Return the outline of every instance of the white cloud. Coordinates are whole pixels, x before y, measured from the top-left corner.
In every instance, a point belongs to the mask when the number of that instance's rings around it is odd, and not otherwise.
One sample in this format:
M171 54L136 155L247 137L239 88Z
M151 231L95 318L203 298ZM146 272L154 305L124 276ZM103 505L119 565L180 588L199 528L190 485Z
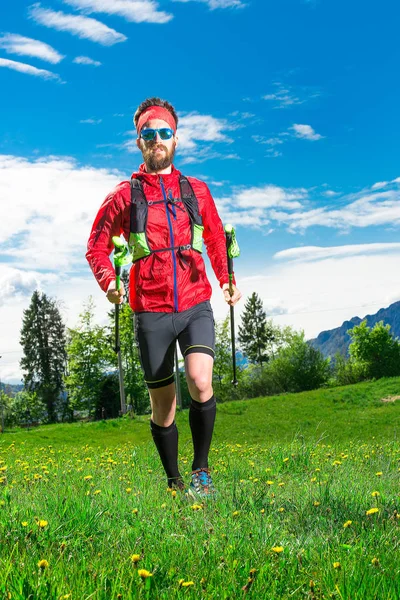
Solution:
M232 8L243 8L247 5L241 0L173 0L174 2L178 2L185 3L193 1L201 2L207 4L211 10L219 9Z
M126 41L127 37L102 23L92 18L82 16L66 14L60 11L56 12L49 9L42 9L39 2L30 8L30 17L36 22L47 27L62 31L66 31L81 38L86 39L108 46L121 42Z
M79 64L95 66L101 66L102 63L85 56L79 56L73 59L73 63Z
M396 226L400 224L400 190L392 189L384 192L368 193L341 197L341 204L349 201L347 205L337 209L331 209L327 207L320 207L303 212L287 213L272 210L269 215L271 219L288 225L290 232L303 231L312 226L322 226L347 231L352 227L387 226Z
M4 49L7 53L35 57L54 64L57 64L65 57L62 55L49 45L43 42L16 34L7 33L0 37L0 48Z
M102 121L102 119L98 119L88 118L89 119L80 120L79 122L83 124L100 124Z
M368 244L354 244L339 246L328 247L308 246L287 249L276 253L273 258L280 260L305 261L315 261L330 258L337 258L358 255L362 255L373 254L377 255L384 252L400 252L400 243L372 243Z
M301 200L307 200L307 191L303 189L286 189L271 185L261 186L235 190L231 197L216 197L215 200L220 214L223 221L249 228L262 229L270 222L270 215L276 208L284 208L288 210L295 210L302 207Z
M77 267L86 268L85 254L87 240L94 217L106 195L124 177L120 174L112 171L79 166L70 158L47 157L33 161L20 157L0 155L0 188L2 192L2 201L7 206L13 206L6 219L0 220L0 239L3 260L12 260L26 269L44 270L57 273L59 269L63 272L75 272ZM18 237L18 245L14 240Z
M89 13L96 12L110 14L115 14L120 16L131 22L141 23L145 22L150 23L159 23L161 24L169 22L174 15L158 10L158 3L153 0L64 0L65 3L76 8Z
M319 140L323 138L323 135L317 134L311 126L306 124L294 124L291 129L295 132L296 137L305 139L313 141Z
M6 59L0 58L0 67L8 68L19 72L51 80L55 80L61 83L63 83L59 75L44 69L39 69L33 66L28 64Z
M311 100L320 96L320 91L313 91L309 88L305 87L301 87L294 91L291 86L285 85L280 82L274 82L275 91L266 95L262 96L262 99L271 103L274 109L284 109L303 104Z

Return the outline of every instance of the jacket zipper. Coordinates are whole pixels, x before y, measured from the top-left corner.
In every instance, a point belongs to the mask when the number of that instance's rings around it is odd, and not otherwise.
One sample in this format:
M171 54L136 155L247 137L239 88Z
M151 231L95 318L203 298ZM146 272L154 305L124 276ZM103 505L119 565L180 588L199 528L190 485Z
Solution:
M170 214L168 208L168 202L167 197L161 175L159 176L160 184L165 204L165 206L169 227L172 249L175 245L173 231L171 219ZM174 306L175 312L178 312L178 302L177 279L177 267L175 251L171 249L173 262L174 282Z

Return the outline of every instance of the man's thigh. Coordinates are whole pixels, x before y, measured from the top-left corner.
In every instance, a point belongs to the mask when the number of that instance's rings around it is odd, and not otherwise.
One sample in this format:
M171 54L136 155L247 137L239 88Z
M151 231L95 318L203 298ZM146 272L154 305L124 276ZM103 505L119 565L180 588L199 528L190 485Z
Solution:
M180 315L180 321L175 324L178 330L178 340L181 352L185 360L189 355L198 353L208 355L213 359L215 350L215 331L213 313L210 303L208 301L200 304Z
M135 314L135 330L139 351L139 356L142 367L144 371L145 381L150 389L157 389L171 384L174 380L174 356L176 335L172 321L172 313L164 313L144 312Z

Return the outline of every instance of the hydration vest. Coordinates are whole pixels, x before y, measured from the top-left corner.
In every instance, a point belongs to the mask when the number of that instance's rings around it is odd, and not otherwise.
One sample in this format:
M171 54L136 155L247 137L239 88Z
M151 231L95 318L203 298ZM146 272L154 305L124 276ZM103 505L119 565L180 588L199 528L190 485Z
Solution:
M202 253L202 235L204 228L201 216L199 210L198 202L191 185L187 178L181 174L179 181L181 195L181 199L174 199L170 192L170 196L167 200L153 201L147 201L140 180L136 178L131 178L131 201L129 246L133 257L132 262L135 262L155 252L161 252L171 250L176 250L180 253L191 248L197 252ZM190 244L182 246L175 246L159 248L150 248L146 232L148 212L148 206L153 204L164 203L174 205L180 202L183 203L184 209L188 214L191 226L191 240Z

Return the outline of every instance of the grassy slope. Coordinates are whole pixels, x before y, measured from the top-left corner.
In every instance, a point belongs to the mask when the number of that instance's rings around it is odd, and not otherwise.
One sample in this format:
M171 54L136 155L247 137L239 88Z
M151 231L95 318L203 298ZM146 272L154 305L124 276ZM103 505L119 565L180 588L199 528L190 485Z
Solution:
M233 402L218 405L214 442L245 440L249 443L273 444L290 441L299 435L310 441L316 441L322 437L325 443L332 444L344 442L349 439L365 441L375 436L378 441L398 439L400 431L400 401L393 403L382 403L381 399L390 395L400 395L400 378L388 378L349 386ZM150 441L149 415L130 420L113 420L105 422L49 425L29 430L13 430L0 437L0 443L25 441L27 445L69 444L73 445L92 444L107 446L127 442L140 443ZM180 434L180 443L189 444L191 439L188 421L188 409L177 413L176 419Z

